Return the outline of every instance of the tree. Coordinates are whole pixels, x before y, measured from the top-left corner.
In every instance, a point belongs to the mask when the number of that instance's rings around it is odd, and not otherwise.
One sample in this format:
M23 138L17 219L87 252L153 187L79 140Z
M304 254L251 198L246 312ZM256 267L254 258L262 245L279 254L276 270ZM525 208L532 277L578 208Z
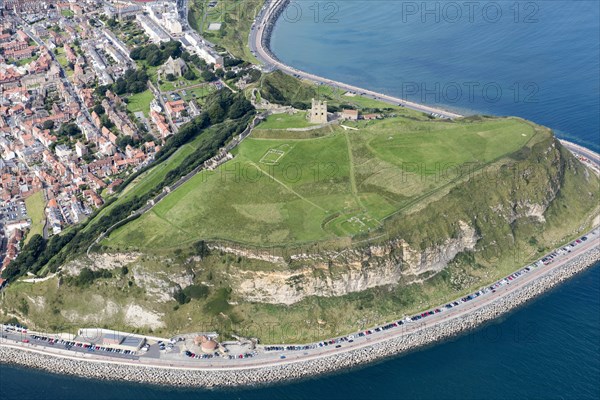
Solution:
M47 129L50 130L54 128L54 121L52 120L45 120L43 124L43 129Z
M101 104L98 104L94 106L93 111L100 116L101 114L102 116L105 112L105 110L104 108Z
M149 66L158 66L162 64L163 62L161 56L159 52L154 52L150 54L150 55L146 60Z
M224 70L222 68L218 68L215 72L215 75L221 78L223 78L225 74Z
M135 145L134 144L134 139L130 136L124 135L126 136L121 136L117 139L116 143L118 147L122 150L125 150L128 145L131 146Z
M140 93L146 90L147 86L146 82L139 81L135 81L127 85L128 92L133 93Z
M122 78L119 78L113 85L113 89L115 93L119 95L123 94L127 92L127 85L126 81Z
M140 60L142 57L142 52L143 48L141 47L137 47L130 51L130 57L134 60Z
M202 79L208 82L211 82L216 80L217 79L214 73L213 73L210 71L206 70L201 73L201 75Z
M81 133L81 131L78 126L73 123L68 123L70 124L66 124L62 125L58 133L61 135L66 135L72 137L77 135Z
M225 117L226 113L222 106L218 103L215 103L207 110L209 118L210 118L211 124L215 124L221 122L222 122Z
M190 69L188 69L183 75L186 80L195 80L197 77L195 73Z
M176 78L174 74L170 73L169 73L165 75L167 76L166 77L167 81L171 81L169 82L175 81Z

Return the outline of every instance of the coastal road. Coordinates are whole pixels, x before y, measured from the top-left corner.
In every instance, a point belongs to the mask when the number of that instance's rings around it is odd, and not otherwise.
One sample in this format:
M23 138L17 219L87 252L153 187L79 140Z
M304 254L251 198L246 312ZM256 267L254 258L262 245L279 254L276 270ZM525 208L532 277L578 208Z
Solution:
M436 116L436 117L452 119L462 117L462 115L438 108L412 102L407 100L351 85L322 77L296 69L279 61L265 45L269 40L269 36L278 16L280 9L285 6L288 0L273 0L265 4L258 14L249 36L249 46L252 52L265 66L268 71L278 69L285 73L320 84L328 85L328 86L365 97L404 107Z
M142 365L173 369L224 370L236 370L251 369L320 359L333 355L339 355L378 344L383 345L389 340L402 338L420 331L456 321L458 325L460 319L530 285L535 285L536 281L557 270L566 267L577 258L589 252L597 252L600 247L600 228L586 234L587 240L576 243L569 253L556 256L551 264L532 268L528 271L521 269L521 274L515 278L515 274L497 282L504 282L493 291L488 287L478 296L469 301L455 300L458 305L448 309L442 305L438 306L441 311L410 323L406 317L401 325L385 330L378 327L366 328L373 333L359 337L357 334L346 336L346 340L327 346L313 348L308 350L259 351L256 357L244 359L227 359L219 358L192 360L180 354L169 357L154 358L143 356L134 361L122 359L96 353L73 356L66 350L46 346L42 349L36 344L22 342L30 339L27 333L0 340L0 345L28 349L78 359L83 359L130 365Z
M593 151L584 147L568 141L564 140L559 140L563 145L573 153L576 155L582 156L586 158L593 164L598 168L600 168L600 155Z

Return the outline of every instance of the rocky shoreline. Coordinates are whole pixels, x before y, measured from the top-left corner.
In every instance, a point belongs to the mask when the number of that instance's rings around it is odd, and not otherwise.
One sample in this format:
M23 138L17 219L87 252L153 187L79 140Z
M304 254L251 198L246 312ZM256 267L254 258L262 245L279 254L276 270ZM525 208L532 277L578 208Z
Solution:
M600 248L595 247L570 262L547 273L526 285L463 316L439 323L428 327L425 323L419 331L392 338L369 346L314 359L279 365L250 367L224 370L212 369L189 369L142 365L130 365L94 360L80 360L24 349L0 345L0 363L10 363L57 373L73 375L93 379L126 381L130 382L193 387L228 387L244 385L260 385L308 377L354 367L416 349L457 335L473 329L518 307L567 279L591 266L600 260Z

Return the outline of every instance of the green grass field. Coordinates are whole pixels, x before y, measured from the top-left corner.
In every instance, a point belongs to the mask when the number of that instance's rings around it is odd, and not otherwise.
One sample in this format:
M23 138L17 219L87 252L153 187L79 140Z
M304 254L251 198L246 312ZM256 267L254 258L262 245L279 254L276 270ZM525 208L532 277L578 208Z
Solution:
M44 212L45 206L43 191L39 191L25 199L25 203L28 215L31 219L32 224L28 234L25 240L26 244L34 234L42 234L43 228L45 221L45 216Z
M196 75L196 79L192 80L189 80L183 77L177 77L174 81L170 82L163 75L162 79L162 83L160 85L160 90L163 92L179 91L180 90L185 89L190 86L198 85L204 83L204 80L200 76L200 71L195 68L193 70Z
M422 207L439 192L445 192L468 174L523 147L536 135L531 124L515 118L458 121L454 122L422 121L396 118L387 120L356 123L357 131L344 131L338 127L325 136L303 139L295 131L289 138L286 131L279 131L277 139L247 138L236 150L236 157L216 170L199 174L167 197L147 214L117 230L103 243L114 247L153 250L168 250L187 245L201 239L219 239L264 246L294 244L365 235L381 226L386 218L399 212L408 213L416 205Z
M273 114L268 116L267 119L258 126L257 125L257 129L261 130L266 129L274 129L301 128L312 126L314 125L309 122L306 117L306 112L298 112L294 114L289 114L285 113L281 114Z
M145 116L148 117L150 110L150 104L154 97L151 91L148 89L143 92L132 95L128 97L127 109L133 113L140 111L144 112Z
M208 7L209 0L196 0L191 4L189 18L190 25L210 41L223 47L236 57L244 59L252 62L256 62L256 60L249 50L247 43L251 25L257 12L264 2L258 0L242 0L218 1L215 8ZM219 31L210 31L208 28L211 22L219 22L223 24Z

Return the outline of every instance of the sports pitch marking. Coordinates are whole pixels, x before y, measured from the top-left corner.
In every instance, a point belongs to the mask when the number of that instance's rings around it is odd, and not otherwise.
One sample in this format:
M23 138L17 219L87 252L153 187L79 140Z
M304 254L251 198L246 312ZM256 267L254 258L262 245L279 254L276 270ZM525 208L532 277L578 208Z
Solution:
M288 150L286 151L279 149L272 148L267 151L262 157L259 161L259 163L269 165L277 165L281 159L285 156L286 152L292 149L291 145L285 144L278 147Z

